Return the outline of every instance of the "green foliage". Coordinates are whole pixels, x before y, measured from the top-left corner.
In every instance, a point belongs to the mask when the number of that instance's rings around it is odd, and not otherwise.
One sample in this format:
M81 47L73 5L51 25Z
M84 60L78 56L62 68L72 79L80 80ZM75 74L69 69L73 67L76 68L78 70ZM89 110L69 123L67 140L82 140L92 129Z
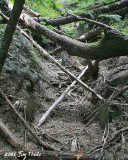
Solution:
M31 0L26 0L26 6L27 4L30 8L39 13L43 16L45 17L49 17L53 18L57 16L58 14L59 13L55 10L54 9L52 0L42 0L44 1L40 0L35 0L29 1ZM56 2L56 0L55 1L55 5L58 7L62 7L63 5L64 4L60 2Z
M106 14L102 14L98 16L98 18L102 17L105 18L118 22L122 21L121 20L121 16L115 14L113 15Z
M29 1L31 0L26 0L26 5L32 9L33 10L39 13L43 16L45 17L49 17L53 18L57 16L58 14L58 12L57 11L53 9L53 5L52 0L33 0ZM56 2L56 0L55 1L55 3L57 7L62 7L63 5L64 4L60 2ZM13 3L14 3L14 0L8 0Z
M112 22L114 21L111 22L112 26L112 27L116 28L122 32L122 33L127 34L128 34L128 22L126 17L123 21L117 22Z
M82 13L84 13L89 10L87 9L91 6L97 5L103 3L108 3L116 1L114 0L103 0L105 1L101 0L96 0L98 1L92 0L88 0L84 1L86 0L80 0L82 1L75 0L74 3L77 3L76 8L75 7L74 13L84 12Z
M73 37L76 35L74 34L78 31L76 31L76 26L75 28L72 24L68 24L64 27L63 28L64 32L69 35Z
M10 2L14 4L14 0L9 0Z

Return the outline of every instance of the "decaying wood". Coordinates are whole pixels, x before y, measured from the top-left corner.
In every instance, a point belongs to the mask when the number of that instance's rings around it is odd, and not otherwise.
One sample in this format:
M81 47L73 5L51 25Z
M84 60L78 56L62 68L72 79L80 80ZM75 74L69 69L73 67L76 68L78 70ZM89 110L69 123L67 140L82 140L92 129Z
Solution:
M12 146L15 148L21 148L15 136L14 135L6 126L2 121L0 118L0 134L10 145L11 143L11 147Z
M100 27L97 28L92 30L91 30L87 33L84 34L77 38L74 39L77 40L78 40L82 42L85 42L90 39L94 37L95 36L99 35L102 31ZM52 51L50 52L56 54L63 51L65 49L63 47L59 46L59 47L55 49ZM56 32L62 35L66 35L62 32L58 32L58 31ZM54 30L55 32L57 31L55 30Z
M12 109L16 116L17 116L24 126L30 133L33 137L38 143L40 145L46 150L57 150L57 149L48 144L47 144L38 138L38 137L32 130L29 126L25 121L23 118L17 111L14 107L13 105L8 98L0 88L0 94L7 103L11 109Z
M67 87L67 88L63 93L53 104L44 114L39 121L38 126L42 126L40 125L44 123L46 119L54 108L59 104L66 95L72 88L77 82L78 81L73 81L71 85ZM88 68L88 65L81 73L78 77L78 79L79 79L84 75Z

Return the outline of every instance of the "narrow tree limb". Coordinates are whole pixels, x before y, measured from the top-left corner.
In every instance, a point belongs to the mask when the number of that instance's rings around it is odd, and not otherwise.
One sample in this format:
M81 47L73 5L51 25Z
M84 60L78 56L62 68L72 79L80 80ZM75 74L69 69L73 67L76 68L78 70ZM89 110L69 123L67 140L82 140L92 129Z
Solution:
M6 24L8 22L6 20L1 17L0 18L0 24Z
M44 114L39 121L38 126L40 126L44 123L46 119L54 108L59 104L66 95L72 88L77 82L76 80L74 81L73 81L71 85L67 87L67 88L63 93L53 104ZM88 65L81 73L78 77L79 80L83 75L84 75L88 68Z
M51 51L49 52L56 54L63 51L63 48L60 46Z
M17 140L13 134L5 125L0 118L0 136L1 134L3 138L10 144L15 148L21 148Z
M86 18L82 18L81 16L68 12L69 14L77 18L78 20L85 21L91 24L95 25L99 27L99 26L106 30L113 30L115 29L103 23L90 19Z
M15 114L17 116L24 126L30 133L33 137L34 138L34 140L35 138L39 145L41 145L44 149L49 150L57 150L57 149L48 144L47 144L38 138L38 137L32 130L22 117L17 111L14 107L13 105L4 93L0 88L0 95L2 96L9 106L11 108Z
M24 10L29 11L29 14L33 17L39 17L42 16L38 13L29 8L28 6L24 5Z
M91 30L88 32L82 35L78 38L76 39L83 42L85 42L87 40L92 38L93 37L98 35L102 32L101 28L98 27L98 28Z

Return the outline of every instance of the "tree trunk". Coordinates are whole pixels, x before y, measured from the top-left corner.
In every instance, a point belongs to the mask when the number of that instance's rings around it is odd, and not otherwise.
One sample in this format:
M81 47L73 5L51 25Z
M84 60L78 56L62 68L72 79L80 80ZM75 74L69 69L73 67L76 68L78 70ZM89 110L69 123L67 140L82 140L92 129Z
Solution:
M122 56L128 55L128 35L124 34L117 30L107 26L104 37L98 42L86 44L68 37L69 36L61 35L43 26L35 21L30 17L27 14L23 13L21 17L22 21L22 22L26 27L30 29L37 34L46 36L49 39L55 42L64 48L69 54L73 56L77 56L82 57L88 59L101 60L113 57ZM128 0L126 0L124 1L128 2ZM90 20L91 22L92 24L92 20ZM100 24L102 23L98 23L96 24ZM106 26L104 25L103 25L101 26Z
M7 27L5 31L4 38L3 38L0 50L0 74L1 72L3 67L6 59L9 47L12 40L13 35L16 28L17 23L23 8L24 2L25 4L25 0L15 0L14 7L11 14L9 21L7 25Z

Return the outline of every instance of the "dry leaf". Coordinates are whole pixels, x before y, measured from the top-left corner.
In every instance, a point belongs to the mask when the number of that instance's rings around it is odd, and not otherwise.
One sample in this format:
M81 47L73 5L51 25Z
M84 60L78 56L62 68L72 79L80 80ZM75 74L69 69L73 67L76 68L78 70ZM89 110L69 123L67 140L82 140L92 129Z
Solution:
M78 160L82 157L83 153L82 152L78 152L78 154L75 154L71 155L77 157L77 160Z

